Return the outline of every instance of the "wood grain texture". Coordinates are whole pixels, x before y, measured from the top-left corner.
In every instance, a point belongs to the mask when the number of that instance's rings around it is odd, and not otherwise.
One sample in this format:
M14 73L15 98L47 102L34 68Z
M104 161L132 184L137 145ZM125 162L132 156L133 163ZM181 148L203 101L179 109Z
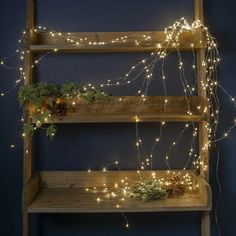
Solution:
M23 151L23 159L24 157L23 164L23 175L24 183L25 185L30 178L31 178L32 172L32 136L31 134L27 134L24 138ZM27 85L32 84L33 80L32 63L33 59L33 55L31 52L27 52L29 53L26 53L24 63L25 81L25 85ZM28 114L28 113L25 109L24 112L24 120L29 122L30 120ZM28 45L31 40L32 35L30 29L27 34L28 35L28 39L26 41ZM32 8L31 4L29 3Z
M25 84L27 85L32 83L33 77L32 66L33 56L32 52L30 52L29 48L31 43L32 44L34 40L34 33L33 28L34 30L35 16L35 1L33 0L27 0L26 22L26 33L25 46L27 51L25 55L24 64L25 80ZM23 184L25 185L30 178L31 178L32 172L32 144L31 135L27 135L24 139L23 158ZM24 114L24 118L26 121L29 120L28 114L25 110Z
M208 145L208 135L206 126L207 124L207 120L206 120L199 123L199 152L201 157L201 161L202 163L200 171L202 176L208 181L209 179L209 166L208 168L209 162L209 149L207 145ZM206 50L202 49L197 52L197 67L198 87L198 95L206 99L207 99L207 95L203 85L207 83L206 72L206 67L201 63L205 62L205 51ZM201 20L202 22L204 21L203 10L203 0L195 0L195 15L196 19ZM207 117L209 117L209 110L208 108ZM207 166L207 168L204 167Z
M105 186L103 185L109 186L113 186L114 182L119 180L127 178L126 177L132 181L139 180L141 175L141 178L148 179L152 178L152 175L154 172L157 178L162 178L167 176L167 172L162 170L150 171L142 171L138 175L137 171L131 170L129 171L108 171L104 172L100 171L91 171L90 173L86 171L41 171L40 174L41 180L43 187L52 188L72 188L70 187L81 188L91 187L95 186L100 188ZM194 175L189 171L181 171L175 170L175 174L180 173L178 174L187 173ZM168 177L172 177L174 174L169 172Z
M202 177L196 177L197 179L196 183L200 186L198 189L199 195L201 199L208 207L210 210L212 207L212 195L211 188L208 182Z
M30 218L27 208L23 208L22 213L22 232L23 236L29 236L30 234Z
M23 149L23 187L24 187L22 195L22 220L23 228L22 232L23 236L30 236L30 218L28 213L27 208L29 204L33 199L34 195L35 185L33 184L32 188L27 189L26 185L32 176L32 139L31 134L24 136ZM32 64L33 58L33 54L30 50L30 45L34 43L35 39L34 29L35 25L35 0L27 0L26 19L26 25L25 46L26 50L24 62L25 82L26 85L31 84L33 80ZM24 114L24 120L29 122L30 120L27 112L25 109Z
M201 213L201 236L211 236L211 228L210 215L210 211L205 211Z
M41 186L41 179L39 173L36 173L27 183L24 187L23 192L23 203L26 207L27 206L32 202L39 191L39 190Z
M195 2L195 19L198 20L199 20L203 23L204 23L204 19L203 8L203 0L194 0Z
M208 121L203 121L199 123L199 151L203 165L201 165L200 173L208 182L209 178L209 150L207 146L204 150L203 148L204 146L208 141L208 136L206 128L207 122ZM206 50L202 49L197 52L197 62L198 84L198 90L199 96L205 97L206 98L207 97L206 92L203 88L201 84L206 82L206 71L205 67L202 66L202 62L205 61L205 51ZM210 236L211 234L210 219L210 212L208 211L204 211L206 212L202 212L201 219L201 236ZM195 0L195 20L200 20L203 24L204 22L203 0ZM212 204L212 198L210 194L207 200L208 200L209 204ZM207 169L204 169L204 166L207 166ZM208 113L208 118L209 116L209 111Z
M104 198L101 192L104 188L104 185L112 187L116 181L120 183L121 179L126 177L130 180L134 181L140 179L136 171L109 171L105 172L97 171L89 173L84 171L72 172L59 171L53 172L40 172L43 187L27 210L30 212L38 212L36 213L51 212L60 213L65 212L69 213L76 212L86 213L92 212L96 213L105 212L147 212L170 211L202 211L207 209L209 210L211 206L207 204L208 195L211 191L209 185L205 182L198 180L199 188L194 191L188 191L182 196L165 199L154 201L146 202L136 199L126 198L125 201L121 201L122 195L118 196L115 198ZM169 177L173 174L167 174L166 171L155 171L157 177ZM141 176L146 179L151 178L153 171L142 171ZM96 186L96 193L92 192L86 192L85 188L91 188ZM96 201L97 197L101 197L101 203ZM200 188L205 188L200 195L199 187ZM115 206L119 204L119 209ZM188 173L193 175L192 171ZM177 174L180 171L176 171Z
M199 97L190 97L186 100L185 96L152 96L146 97L146 101L142 102L141 96L129 96L117 97L113 96L106 100L97 100L90 102L80 98L70 99L66 99L65 102L70 105L66 116L54 116L48 121L55 123L71 123L110 122L135 122L137 116L140 122L160 122L164 121L169 122L183 122L187 121L189 122L194 121L194 122L206 119L204 108L207 104L206 100L202 99ZM167 98L168 102L165 107L165 99ZM192 116L187 113L190 109ZM76 105L72 106L73 101ZM201 109L197 108L201 105Z
M199 151L201 159L202 164L200 168L201 175L208 181L209 179L209 166L208 168L209 162L209 149L207 145L208 145L208 136L207 127L206 129L208 118L207 120L201 121L199 124ZM205 84L207 79L206 76L206 69L202 64L203 61L205 61L205 50L200 50L197 54L197 66L198 86L198 95L206 99L207 99L207 97L206 90L203 88L202 83ZM209 108L207 112L207 116L209 119ZM207 166L207 168L203 167Z
M176 50L176 45L171 44L167 46L165 42L165 31L146 31L144 32L64 32L59 36L52 37L49 33L39 33L37 36L37 43L31 45L30 49L35 52L52 51L56 48L58 50L57 52L77 53L112 52L142 52L155 51L160 45L167 48L172 50ZM201 30L185 31L180 35L179 42L178 50L190 50L194 49L197 50L205 47L205 39L204 35ZM68 44L67 40L68 36L72 39L87 38L87 42L91 42L96 43L91 45L87 44L80 44L76 45L72 43ZM128 35L129 39L127 42L117 43L111 43L103 45L99 44L99 42L109 42ZM146 41L145 39L144 35L152 37ZM136 39L139 43L139 45L135 44ZM194 47L190 46L194 43Z

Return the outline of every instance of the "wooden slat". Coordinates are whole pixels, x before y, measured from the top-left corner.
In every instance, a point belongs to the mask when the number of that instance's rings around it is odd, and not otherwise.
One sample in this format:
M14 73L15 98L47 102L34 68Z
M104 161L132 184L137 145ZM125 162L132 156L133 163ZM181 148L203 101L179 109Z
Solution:
M22 234L24 236L29 236L30 232L29 233L30 229L30 219L28 211L29 210L25 207L23 207L22 210L22 227L23 225L22 229L23 227Z
M202 165L201 166L201 170L202 177L203 175L208 182L209 179L209 170L208 166L209 162L209 152L207 144L208 146L208 137L206 125L207 125L207 121L204 121L199 123L199 133L200 131L199 138L199 146ZM207 84L206 73L206 69L204 65L203 67L203 62L205 62L205 51L206 50L202 49L201 50L197 52L197 66L198 86L198 95L202 97L207 98L206 90L204 88L203 84ZM195 0L195 16L196 20L201 20L201 22L204 22L203 11L203 0ZM209 112L208 110L208 114L209 116ZM207 168L204 167L207 166Z
M195 0L195 20L200 20L203 24L204 22L203 7L203 0Z
M158 122L165 121L169 122L196 121L204 120L205 118L204 108L207 104L207 102L199 97L190 97L186 100L185 96L152 96L146 97L146 100L143 104L141 96L127 96L119 97L114 96L109 98L108 100L97 100L90 102L80 98L70 99L65 100L69 105L68 111L66 116L55 116L49 121L55 123L75 123L104 122L135 122L137 116L140 122ZM165 108L165 98L168 102ZM192 116L187 113L190 109ZM71 105L74 101L76 105ZM197 108L201 105L201 109Z
M30 46L34 41L34 30L33 32L35 21L35 1L33 0L27 0L26 23L26 40L25 44L27 52L25 54L24 66L25 80L25 84L31 84L33 79L32 64L33 56L32 52L29 51L30 47ZM31 177L32 173L32 144L31 135L27 135L24 139L23 158L24 158L23 163L23 180L24 186ZM26 111L24 114L24 119L27 120L29 119Z
M197 194L184 194L183 196L161 200L148 202L144 202L140 200L134 199L129 199L123 202L116 199L105 199L101 202L97 204L96 198L100 195L86 193L84 189L76 188L78 189L48 188L44 188L39 194L35 200L31 205L28 210L29 212L34 213L77 213L91 213L114 212L150 212L173 211L200 211L208 209L202 202ZM116 208L116 204L120 204L120 208Z
M85 171L40 171L40 176L43 187L52 188L69 188L74 187L79 188L92 187L95 185L98 187L103 187L105 183L108 186L112 186L115 180L119 179L120 180L126 177L131 180L134 181L141 178L146 179L153 178L153 174L155 173L156 178L172 177L177 174L182 175L188 174L194 179L196 184L198 183L202 186L208 186L208 183L200 176L195 175L192 171L188 170L173 170L167 173L168 172L164 170L142 171L138 172L133 170L129 170L127 171L93 171L89 172Z
M30 179L24 187L23 192L23 202L25 206L27 206L33 201L39 190L41 186L41 181L39 173L36 173L35 176Z
M200 169L202 177L203 176L208 182L209 178L209 166L208 168L209 162L209 156L208 139L207 124L207 120L206 120L199 122L199 151L201 158L201 160L200 160L202 164ZM202 84L206 84L207 83L206 78L206 69L202 64L205 60L205 52L204 50L200 50L197 54L197 58L198 78L198 92L199 96L203 97L206 99L207 97L206 90L204 89ZM209 109L208 107L207 116L208 118L209 116Z
M166 47L170 49L176 50L176 45L171 44L167 46L165 42L165 33L162 31L147 31L143 32L75 32L65 33L61 33L61 36L55 35L57 36L53 37L48 33L41 33L37 35L37 44L30 45L30 49L35 52L52 51L57 48L59 52L67 52L69 53L74 52L79 53L114 52L142 52L155 51L161 44L161 47ZM185 50L200 49L205 47L205 39L201 30L197 30L183 32L180 36L179 41L180 45L178 47L179 50ZM92 42L97 44L88 45L88 43L84 44L74 45L67 42L68 36L72 39L87 38L87 42ZM130 38L127 42L117 43L110 43L103 45L99 45L99 42L109 42L127 36ZM149 36L152 38L145 40L144 35ZM135 44L136 39L139 43L139 46ZM194 43L194 47L190 46Z
M155 173L156 178L162 178L167 176L167 172L162 170L150 171L141 171L138 175L137 171L130 170L132 171L105 171L107 172L99 171L93 171L89 172L85 171L40 171L40 175L43 187L52 188L80 188L93 187L95 186L100 188L105 186L104 185L108 186L113 186L114 182L127 178L132 181L142 178L147 179L153 178L151 174ZM174 175L173 172L180 174L185 174L189 173L189 175L194 175L189 171L180 171L176 170L168 174L168 177L172 177Z
M31 178L32 172L32 136L31 134L27 134L24 138L23 155L24 160L23 161L24 166L23 167L23 175L24 183L25 185L30 178ZM26 53L24 63L25 80L25 84L27 85L32 83L33 76L32 73L32 69L31 65L32 65L33 56L31 52L27 52L29 53ZM28 113L25 109L24 114L24 120L26 121L28 120L29 121ZM30 38L29 36L28 41L32 40ZM30 31L28 34L30 35Z
M32 67L33 55L30 49L30 45L34 43L35 37L34 38L35 16L35 0L27 0L26 21L26 33L25 46L26 50L24 63L25 83L27 85L32 83L33 78ZM24 138L23 149L23 185L25 188L32 175L32 141L30 133ZM30 220L29 215L27 211L28 205L30 202L28 197L33 195L28 196L28 191L23 190L22 197L22 210L23 236L30 236ZM28 112L24 110L24 119L29 122Z
M209 139L208 138L208 134L206 126L207 126L207 121L201 121L199 124L199 144L200 160L202 164L201 164L200 168L200 172L203 177L208 181L209 181L209 150L208 143Z
M117 115L113 116L107 115L99 115L92 116L92 114L86 115L82 115L78 116L77 114L69 114L71 115L65 117L55 118L51 121L54 123L126 123L135 122L134 116L124 115ZM199 120L205 118L203 117L194 115L190 117L186 115L186 116L181 115L181 116L174 114L170 114L165 116L159 115L146 115L148 116L142 115L140 117L140 122L163 122L161 121L170 122L198 122Z
M30 178L31 178L32 172L32 143L30 135L27 135L24 139L24 151L23 155L24 159L23 164L24 162L24 169L23 173L24 183L25 185ZM34 26L35 10L35 1L33 0L28 0L27 3L27 12L26 31L27 29L26 36L26 49L29 50L30 44L34 43L33 42L34 35L33 30ZM31 65L32 65L33 56L31 52L27 51L24 62L25 82L26 85L32 83L33 76L32 73L32 69ZM28 121L28 116L27 111L24 115L24 119Z
M210 214L211 214L210 211L205 211L200 214L202 214L201 219L201 236L211 236L211 229Z
M209 151L208 147L203 148L208 142L208 136L206 128L207 122L208 121L202 121L199 125L199 151L201 158L202 165L201 166L200 171L202 176L208 181L209 181L209 167L208 169L209 161ZM206 72L205 67L202 66L202 62L206 61L205 60L205 51L206 50L202 49L201 50L197 52L197 60L198 82L198 90L199 96L205 97L206 99L207 95L206 92L203 88L202 86L202 82L206 84ZM211 234L210 219L210 212L208 211L204 211L206 212L202 212L201 219L201 236L210 236ZM195 20L200 20L203 24L204 22L203 1L204 0L195 0ZM208 201L211 205L212 200L211 196L208 197ZM205 169L205 166L207 166L207 169ZM209 111L208 114L209 116Z
M212 197L211 188L209 184L210 183L207 183L205 179L200 176L200 178L198 175L196 183L200 186L202 186L197 190L199 190L199 194L201 199L209 208L210 210L212 207Z
M210 191L210 187L201 181L198 182L200 188L205 188L201 194L205 192L205 196L201 195L199 191L188 191L182 196L165 199L161 200L146 202L136 199L125 198L125 201L121 201L121 196L117 196L117 198L111 198L107 199L103 197L102 193L85 192L85 187L92 187L96 186L96 191L101 192L105 185L110 186L116 182L120 182L121 179L126 177L131 180L139 180L139 175L134 171L124 171L120 172L116 171L101 172L93 172L89 173L85 172L41 172L41 176L44 187L29 207L28 211L41 213L46 212L52 212L59 213L66 212L70 213L75 212L94 212L98 213L103 212L147 212L170 211L200 211L210 209L210 206L206 204L207 195ZM153 171L145 171L140 174L145 178L151 178ZM166 177L166 171L156 171L156 177ZM99 204L96 200L98 196L103 200ZM117 204L119 204L120 208L116 208ZM188 172L192 175L194 173ZM168 177L172 175L169 173Z

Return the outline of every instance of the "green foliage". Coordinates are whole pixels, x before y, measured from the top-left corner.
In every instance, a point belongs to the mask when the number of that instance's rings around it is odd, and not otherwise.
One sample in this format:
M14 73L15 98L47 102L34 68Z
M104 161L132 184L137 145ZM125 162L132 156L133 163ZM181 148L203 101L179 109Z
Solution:
M20 89L18 95L18 99L21 106L26 106L34 108L30 113L30 118L36 123L24 123L24 133L28 134L32 132L36 129L41 127L45 121L50 122L50 117L54 115L65 115L67 110L67 104L64 102L57 103L57 98L69 97L71 98L80 96L90 102L96 99L101 99L109 97L110 94L91 88L87 89L80 87L76 84L71 82L66 82L60 87L50 83L42 82L37 83L39 84L27 85L23 85ZM56 131L56 127L52 124L47 128L46 132L46 136L49 136L51 138L55 135Z
M167 178L157 179L145 180L141 180L136 182L131 186L130 193L131 197L141 198L145 201L160 199L164 198L168 198L183 195L186 190L186 186L187 186L182 177L178 175L177 175Z
M33 115L34 120L36 120L36 127L39 128L40 128L45 121L46 120L48 119L51 114L50 110L46 109L46 110L42 112L38 112Z
M56 132L56 128L54 124L52 124L47 128L46 132L46 136L49 137L50 137L51 140L54 136Z
M21 86L21 87L18 94L18 99L21 106L22 106L30 102L34 103L36 102L37 104L38 95L37 97L37 92L35 88L35 86L31 85L23 85L25 86Z
M25 123L24 126L24 132L26 135L30 135L33 131L34 130L34 126L33 125L29 123Z
M96 99L102 99L110 96L110 94L104 92L93 88L88 88L80 87L74 83L70 82L65 82L67 83L63 84L60 90L60 93L61 97L74 97L78 96L83 98L89 101L92 101Z
M84 90L80 91L80 92L79 96L89 101L92 101L98 99L102 99L107 98L111 95L107 93L105 93L105 92L94 89L89 88L89 89Z
M55 101L55 97L48 97L46 101L48 106L53 107Z
M45 99L45 97L54 97L58 95L59 91L57 87L55 85L46 83L45 82L41 82L36 85L25 85L21 86L21 87L18 94L18 99L20 103L21 106L31 103L38 107L41 107L43 102Z
M74 83L72 82L68 82L68 81L62 85L60 91L62 97L73 97L78 95L79 94L79 90L78 86Z
M135 197L140 198L145 201L160 199L165 198L168 196L167 192L163 189L162 188L157 180L145 180L141 181L135 182L131 189L131 197Z

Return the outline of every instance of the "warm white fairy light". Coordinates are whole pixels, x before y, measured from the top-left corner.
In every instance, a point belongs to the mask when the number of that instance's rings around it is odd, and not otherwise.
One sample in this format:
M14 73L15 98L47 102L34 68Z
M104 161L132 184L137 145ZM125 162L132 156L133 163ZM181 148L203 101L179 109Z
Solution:
M193 95L197 90L196 85L189 83L185 75L185 69L187 65L182 59L179 50L180 43L179 38L180 34L185 31L189 31L197 29L202 29L206 36L207 47L206 48L206 59L202 64L206 71L207 81L201 81L202 88L208 96L209 105L198 104L197 108L199 112L210 113L210 119L206 126L209 140L204 146L202 151L208 150L212 143L229 136L231 131L236 125L236 118L233 122L233 126L228 130L224 132L220 138L216 138L216 132L219 121L219 106L216 93L216 88L222 89L236 108L235 98L229 95L216 80L215 72L220 59L217 49L217 45L214 38L210 35L207 28L199 21L194 21L191 26L183 17L165 30L165 42L156 44L156 50L146 57L142 59L136 64L131 66L129 70L122 76L117 78L105 80L100 84L96 85L90 83L84 86L84 91L88 88L119 86L128 85L143 77L142 86L137 91L136 95L140 96L140 104L139 102L136 116L132 118L136 124L136 145L138 153L138 158L140 163L136 175L141 176L142 170L152 169L152 163L155 149L162 140L162 133L166 125L166 121L164 118L160 123L159 133L153 140L153 144L150 152L142 156L139 151L143 149L143 142L139 136L140 111L142 111L142 107L148 99L148 88L152 79L154 79L153 70L156 64L160 62L162 71L161 80L162 80L165 99L163 100L164 114L166 114L166 109L169 103L169 99L167 98L166 83L167 78L164 69L164 61L169 54L168 50L169 46L177 50L178 56L177 70L179 67L179 77L188 106L187 113L190 117L195 114L190 108L190 102L188 97ZM63 33L49 30L45 27L39 26L33 30L38 33L48 32L53 39L60 38L66 39L68 46L80 47L82 45L89 45L92 47L103 47L103 45L118 44L123 44L129 42L133 42L140 47L143 40L147 41L153 38L149 35L142 35L140 39L134 39L134 35L125 35L106 42L102 41L92 41L86 38L77 38L70 33ZM164 156L168 167L167 174L173 174L170 169L171 151L179 144L181 133L190 127L192 131L192 137L190 147L186 147L188 151L188 160L186 164L183 168L185 171L191 163L193 170L198 170L201 165L203 170L207 171L208 165L201 161L201 155L196 151L195 142L199 131L192 121L186 124L180 133L180 138L170 141L170 146L167 152ZM20 74L20 78L15 81L16 85L24 81L26 77L22 64L25 58L25 53L29 53L24 49L17 49L16 54L19 58L20 64L16 69ZM113 187L119 191L120 187L123 193L127 194L130 184L127 179L123 178L119 183L114 183ZM190 43L189 45L193 52L194 60L190 67L195 75L197 70L194 51L195 43ZM107 198L119 196L115 191L111 192L105 185L103 191ZM186 174L183 178L191 192L193 189L193 184L190 177ZM102 168L102 172L107 172L110 166L114 165L118 166L119 162L116 161ZM0 59L0 66L10 69L7 64L7 58ZM45 56L34 60L32 68L36 67ZM45 54L46 56L61 50L55 47L51 52ZM102 198L100 195L96 200L99 204ZM1 97L9 93L8 92L1 92ZM160 180L160 183L167 184L164 179ZM77 105L77 101L72 101L73 106ZM22 44L24 40L20 38L19 43ZM152 178L156 178L156 174L151 174ZM88 192L91 190L87 187L84 191ZM97 193L98 189L93 189L93 193ZM122 97L118 99L122 104L123 100ZM117 203L115 206L118 208L121 206ZM26 31L23 31L23 36L26 35ZM21 136L26 137L25 132ZM130 227L127 221L126 227ZM87 173L91 173L90 168ZM122 197L124 202L126 197ZM203 43L200 39L199 44ZM14 148L12 145L9 147Z

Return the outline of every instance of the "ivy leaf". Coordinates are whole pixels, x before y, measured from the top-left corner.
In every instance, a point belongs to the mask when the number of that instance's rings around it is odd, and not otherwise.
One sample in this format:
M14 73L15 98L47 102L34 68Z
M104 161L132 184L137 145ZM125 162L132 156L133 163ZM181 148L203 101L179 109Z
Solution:
M75 96L77 95L79 91L78 92L78 87L75 83L69 82L67 80L67 82L63 84L60 90L60 92L63 98L64 97L68 97Z
M56 131L56 129L55 125L51 124L47 129L46 131L46 135L48 138L49 136L51 140L55 135Z
M51 113L52 112L48 109L47 109L42 113L44 114L44 118L48 118Z
M34 127L33 124L29 123L25 123L23 129L24 129L24 133L27 135L29 135L34 131Z
M53 106L55 99L54 97L51 97L47 98L47 103L50 107L54 107Z
M39 84L38 82L37 89L38 95L42 97L42 96L44 97L51 96L55 96L57 95L59 91L56 85L52 84L49 84L45 82L40 82Z
M33 115L33 117L36 121L36 125L38 123L41 123L41 125L44 121L45 117L44 113L37 113Z
M37 99L37 93L34 86L32 85L22 85L18 93L18 99L20 103L20 106L22 106L28 103Z
M48 118L51 113L47 108L44 112L37 113L32 115L33 119L37 120L36 121L36 125L38 128L41 127L45 120L48 119Z
M96 91L96 94L94 95L95 97L95 99L100 99L109 98L110 94L106 93L102 91L98 91L100 90Z

